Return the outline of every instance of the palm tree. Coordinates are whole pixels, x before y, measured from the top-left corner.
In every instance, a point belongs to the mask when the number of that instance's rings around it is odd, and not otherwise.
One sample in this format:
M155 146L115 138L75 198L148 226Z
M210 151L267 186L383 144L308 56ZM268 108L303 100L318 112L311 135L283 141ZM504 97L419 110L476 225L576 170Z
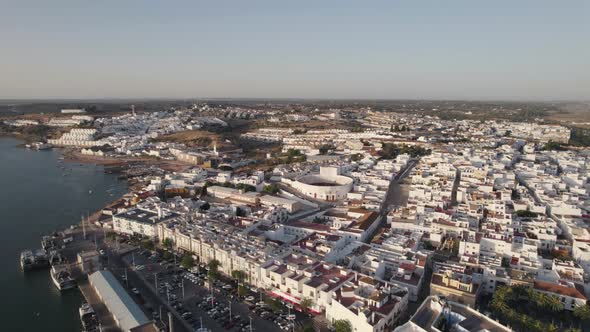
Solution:
M216 259L212 259L208 264L209 269L212 270L217 271L219 267L222 264Z
M162 244L166 249L171 250L173 246L174 243L172 239L170 238L165 238L162 242Z
M571 327L567 329L563 332L582 332L582 330L577 328Z
M547 326L546 331L547 332L558 332L559 330L559 328L553 323L551 323Z
M311 299L307 298L303 298L299 304L303 312L307 312L309 309L309 308L313 306L313 302Z
M352 332L352 326L349 320L335 320L333 324L335 332Z
M238 283L244 280L246 276L246 274L244 271L238 270L233 270L231 273L232 278L234 278Z
M546 309L547 309L552 312L556 313L560 312L564 310L563 304L562 303L557 296L556 296L550 295L552 296L547 296L547 301L545 305Z
M582 321L585 320L590 320L590 307L587 305L586 304L582 305L576 306L573 312L574 317L575 317Z
M543 332L543 325L540 320L532 319L531 322L531 327L533 331Z
M219 274L218 269L221 264L218 260L214 259L208 263L209 270L207 274L209 281L213 282L219 278Z
M507 294L506 289L507 288L503 287L497 290L494 294L492 300L490 304L493 309L499 313L504 313L508 311L510 309L507 303Z

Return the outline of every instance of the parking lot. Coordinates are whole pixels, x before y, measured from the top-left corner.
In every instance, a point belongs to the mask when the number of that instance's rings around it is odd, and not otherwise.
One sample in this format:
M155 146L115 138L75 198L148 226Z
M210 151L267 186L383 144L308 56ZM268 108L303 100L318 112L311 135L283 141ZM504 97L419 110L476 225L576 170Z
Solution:
M308 316L290 309L277 301L271 303L272 307L268 305L269 300L262 294L246 287L246 293L238 297L236 281L221 278L208 287L207 272L207 266L197 266L188 271L180 266L181 257L171 258L167 261L162 259L161 255L144 250L136 250L123 255L123 260L129 267L128 278L130 273L134 275L145 284L140 287L134 284L130 287L130 291L140 304L156 292L164 307L169 306L185 328L195 330L202 326L215 331L291 331L298 330L311 320ZM151 316L156 320L166 321L167 317L160 317L160 308L150 304ZM147 291L153 294L143 294Z

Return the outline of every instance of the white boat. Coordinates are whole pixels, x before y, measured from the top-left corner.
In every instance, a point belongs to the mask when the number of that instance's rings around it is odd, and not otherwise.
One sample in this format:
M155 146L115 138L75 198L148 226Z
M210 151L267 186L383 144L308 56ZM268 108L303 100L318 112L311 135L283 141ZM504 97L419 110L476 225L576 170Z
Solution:
M51 269L51 278L54 284L58 290L62 291L74 288L77 286L76 280L73 278L67 268L55 265Z
M20 259L21 269L24 271L31 270L34 266L34 259L33 252L30 250L23 250L20 255Z
M79 314L81 322L83 327L83 331L98 331L98 322L96 314L92 307L87 303L83 303L79 309Z
M20 262L22 271L28 271L34 269L43 268L49 266L49 262L48 257L44 250L40 249L33 251L28 249L21 252L20 257Z

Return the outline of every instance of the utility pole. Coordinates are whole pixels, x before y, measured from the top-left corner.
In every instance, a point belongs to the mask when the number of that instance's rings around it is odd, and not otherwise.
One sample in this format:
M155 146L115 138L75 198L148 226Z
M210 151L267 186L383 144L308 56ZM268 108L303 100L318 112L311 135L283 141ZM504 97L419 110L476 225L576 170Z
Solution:
M126 286L129 287L128 278L127 271L126 267L124 271L125 273L125 278Z
M155 291L158 292L158 279L157 272L155 272L154 275L155 287Z
M83 234L83 238L86 239L86 235L85 220L84 216L82 214L82 222Z
M159 319L162 324L163 322L162 311L162 307L160 304L159 309Z
M184 281L185 279L183 278L181 282L182 290L183 301L185 298L185 294Z
M250 324L250 332L252 332L253 331L252 326L252 316L249 316Z
M211 304L214 305L214 297L212 285L210 283L211 297Z
M288 312L288 319L291 323L292 327L292 332L294 332L294 321L292 320L291 313L291 308L294 306L291 304L287 304Z
M232 319L232 310L231 306L232 302L231 300L232 299L228 300L229 304L229 320L231 323Z
M168 314L169 322L169 332L173 332L174 331L173 324L173 317L171 312L169 310Z

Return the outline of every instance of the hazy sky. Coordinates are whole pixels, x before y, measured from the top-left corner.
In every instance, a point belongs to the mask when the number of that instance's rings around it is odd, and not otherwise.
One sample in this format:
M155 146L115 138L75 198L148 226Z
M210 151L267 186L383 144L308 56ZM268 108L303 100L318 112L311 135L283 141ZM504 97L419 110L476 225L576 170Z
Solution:
M590 1L565 0L503 1L394 1L301 1L252 1L180 1L118 0L114 1L56 0L0 0L0 98L207 97L332 98L525 99L590 99Z

